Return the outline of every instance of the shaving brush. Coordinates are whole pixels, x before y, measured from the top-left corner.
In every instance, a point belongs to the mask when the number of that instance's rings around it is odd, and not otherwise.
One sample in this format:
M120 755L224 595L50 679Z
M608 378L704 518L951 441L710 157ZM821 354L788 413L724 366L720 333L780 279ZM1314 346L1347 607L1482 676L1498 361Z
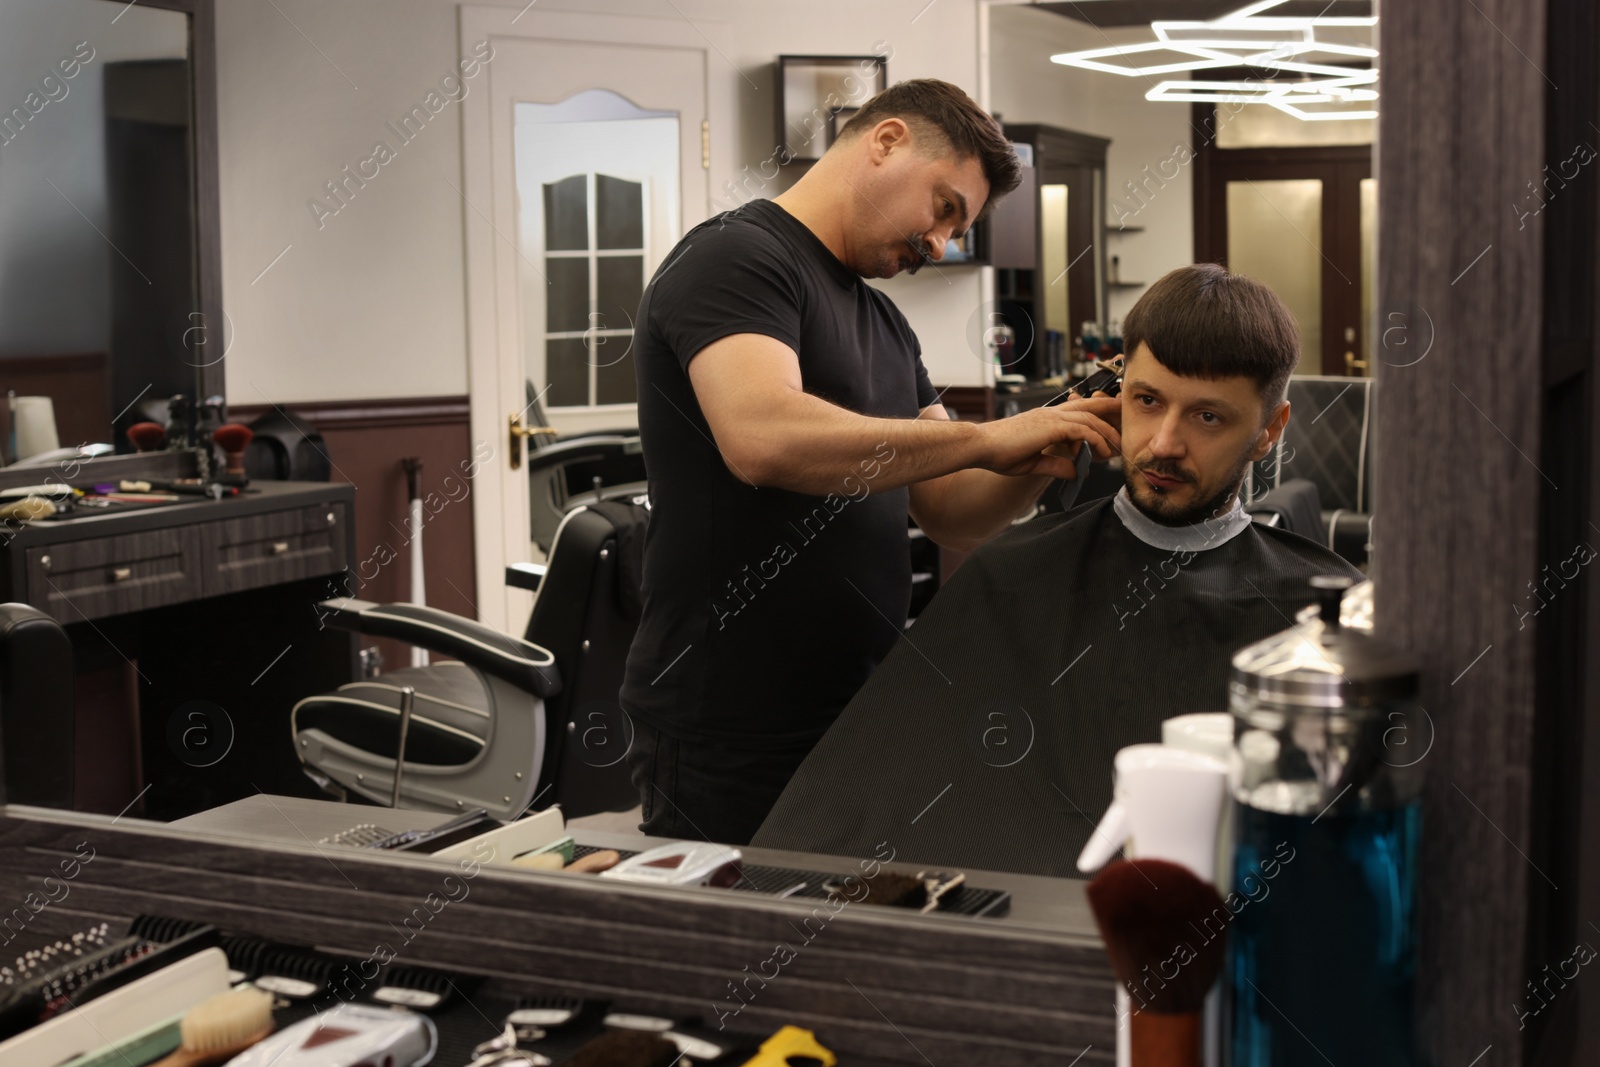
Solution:
M147 421L134 424L127 429L126 435L138 452L142 453L159 451L165 443L167 434L165 428L156 423Z
M1129 1027L1132 1067L1199 1067L1202 1063L1202 1013L1206 996L1219 975L1224 959L1226 923L1233 917L1214 888L1183 865L1155 859L1133 859L1110 864L1087 885L1086 893L1117 979L1129 992L1135 1006Z
M243 475L245 471L245 451L254 434L249 428L239 424L230 423L219 427L212 434L212 441L224 452L226 459L226 472L231 475Z

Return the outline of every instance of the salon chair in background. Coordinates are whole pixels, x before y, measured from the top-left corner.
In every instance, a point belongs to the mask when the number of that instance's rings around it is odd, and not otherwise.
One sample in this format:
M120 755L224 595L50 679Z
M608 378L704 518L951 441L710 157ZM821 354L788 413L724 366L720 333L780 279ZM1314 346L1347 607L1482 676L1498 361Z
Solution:
M249 423L253 436L246 449L245 459L246 475L253 480L330 481L331 464L322 435L310 421L303 416L275 408Z
M626 656L639 620L643 541L649 507L642 499L598 502L569 511L554 538L547 564L509 567L507 583L539 593L522 640L450 613L411 604L381 605L344 598L319 606L328 625L400 640L458 660L396 670L300 701L293 713L294 745L309 776L330 793L359 795L377 803L390 804L398 745L402 688L415 690L401 782L400 807L452 812L481 806L501 820L559 803L567 817L631 809L638 801L623 758L632 740L632 726L617 702Z
M1315 485L1320 504L1320 527L1315 538L1358 567L1368 563L1371 533L1372 409L1376 388L1373 379L1329 376L1297 376L1291 379L1287 391L1293 414L1278 447L1254 467L1254 499L1270 498L1273 487L1287 486L1292 479L1303 479Z
M627 499L644 494L648 490L641 441L637 428L618 428L564 437L542 433L527 437L531 541L548 556L557 530L569 510L602 500ZM536 427L550 426L532 380L526 382L527 407L524 414L526 424Z
M62 626L44 612L23 603L0 603L0 769L0 802L71 809L74 789L74 675L72 645Z

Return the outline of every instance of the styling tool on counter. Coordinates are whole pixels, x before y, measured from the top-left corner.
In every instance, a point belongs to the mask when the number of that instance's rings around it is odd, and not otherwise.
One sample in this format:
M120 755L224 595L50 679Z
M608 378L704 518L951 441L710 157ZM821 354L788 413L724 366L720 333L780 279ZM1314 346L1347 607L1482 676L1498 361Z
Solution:
M762 1043L757 1055L744 1063L742 1067L810 1067L835 1067L837 1060L834 1054L818 1042L813 1032L787 1024Z
M0 501L0 522L26 522L35 521L53 516L61 510L55 502L42 496L27 495L12 500Z
M1218 838L1226 794L1227 764L1211 756L1164 745L1147 744L1125 747L1114 757L1114 798L1077 861L1080 872L1091 873L1110 861L1126 845L1128 855L1181 863L1207 882L1216 883ZM1124 1067L1130 1062L1129 1029L1118 1026L1118 1064ZM1117 1019L1127 1019L1131 1010L1127 991L1119 986L1116 995ZM1213 1030L1218 1009L1212 1008Z
M488 815L487 809L481 807L463 813L431 829L399 832L365 843L363 847L384 850L407 851L429 854L443 850L505 825Z
M1226 789L1227 765L1215 758L1162 745L1150 744L1125 747L1114 758L1115 778L1114 799L1077 860L1078 869L1086 874L1103 866L1131 839L1130 853L1142 857L1163 859L1182 864L1209 881L1214 877L1216 840Z
M126 493L165 493L198 496L219 499L224 496L238 496L242 491L239 486L227 484L223 482L198 479L186 479L164 480L147 479L143 480L122 480L117 488Z
M1114 862L1091 880L1085 890L1119 984L1136 1003L1130 1018L1130 1061L1133 1067L1199 1067L1202 1063L1202 1007L1223 966L1229 912L1214 887L1180 864L1150 858Z
M1417 661L1344 622L1344 594L1353 584L1345 577L1318 577L1310 582L1318 604L1316 616L1242 650L1233 657L1229 690L1235 737L1230 783L1235 803L1232 894L1250 897L1234 919L1229 962L1232 1067L1257 1067L1293 1061L1310 1042L1332 1062L1405 1067L1421 1062L1414 1049L1412 1000L1416 950L1416 885L1421 833L1422 763L1433 740L1431 722L1415 701L1421 681Z
M215 945L221 939L215 928L204 926L165 945L137 937L119 939L93 953L74 958L30 980L12 986L0 1000L0 1038L17 1034L187 957Z
M604 849L576 858L563 869L573 873L601 873L617 865L621 858L616 850Z
M566 834L564 816L559 807L551 807L486 831L432 853L439 858L455 860L471 859L484 864L510 864L515 857L537 850L558 840Z
M476 1045L472 1051L472 1059L466 1067L496 1067L520 1064L530 1067L549 1067L554 1061L540 1053L520 1049L518 1043L520 1035L518 1029L508 1022L500 1035Z
M161 424L146 421L134 424L127 429L126 436L139 453L157 452L163 448L167 439L167 431Z
M728 888L738 883L742 877L740 850L707 842L675 842L642 852L601 873L600 877L653 885L695 885Z
M225 1062L268 1037L273 1029L272 996L264 991L246 986L231 990L196 1006L183 1017L181 1025L182 1042L178 1050L156 1062L152 1067L212 1067Z
M245 459L246 450L255 433L246 426L234 423L228 423L217 428L212 435L212 440L223 452L225 459L225 469L227 474L242 478L246 478Z
M347 1002L320 1015L311 1016L266 1039L230 1061L228 1067L354 1067L361 1064L376 1065L391 1064L395 1067L418 1067L431 1061L439 1043L436 1025L426 1015Z
M162 969L144 975L104 995L63 1012L0 1043L0 1063L8 1067L54 1067L112 1045L123 1043L149 1029L151 1021L181 1016L207 999L229 991L228 959L220 948L212 947L177 960Z

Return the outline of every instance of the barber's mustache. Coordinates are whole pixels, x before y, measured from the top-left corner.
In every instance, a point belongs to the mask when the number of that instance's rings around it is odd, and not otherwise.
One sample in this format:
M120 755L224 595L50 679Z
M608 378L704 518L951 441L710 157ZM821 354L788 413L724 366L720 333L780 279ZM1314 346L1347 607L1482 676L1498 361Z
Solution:
M1174 463L1159 461L1148 462L1135 464L1138 469L1158 476L1194 484L1196 479L1190 473Z
M923 265L933 262L930 245L918 236L912 236L907 239L908 246L917 257L908 269L908 274L915 274Z

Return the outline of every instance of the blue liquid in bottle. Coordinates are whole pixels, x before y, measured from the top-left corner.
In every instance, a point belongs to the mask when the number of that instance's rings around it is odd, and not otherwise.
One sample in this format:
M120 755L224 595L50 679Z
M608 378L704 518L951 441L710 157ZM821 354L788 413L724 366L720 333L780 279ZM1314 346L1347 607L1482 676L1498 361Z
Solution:
M1415 958L1415 884L1421 821L1419 804L1346 815L1290 816L1237 805L1232 908L1237 911L1229 933L1228 979L1232 995L1229 1063L1234 1067L1327 1067L1410 1067L1414 1066L1412 993Z

